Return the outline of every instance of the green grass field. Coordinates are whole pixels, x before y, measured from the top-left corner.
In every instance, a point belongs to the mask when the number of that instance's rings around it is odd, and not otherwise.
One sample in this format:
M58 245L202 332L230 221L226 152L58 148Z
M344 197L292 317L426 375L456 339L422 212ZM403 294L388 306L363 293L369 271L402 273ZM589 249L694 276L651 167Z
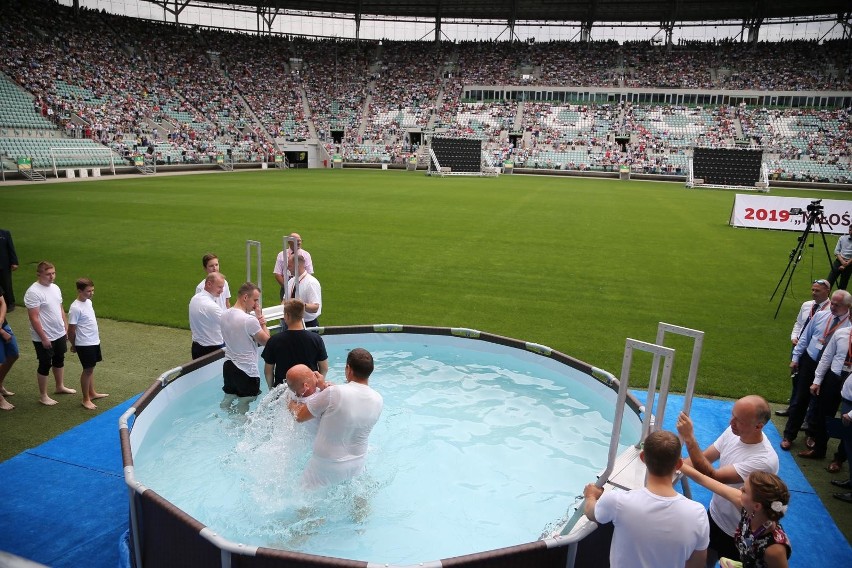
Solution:
M430 178L419 172L350 170L292 171L154 177L0 187L0 225L12 231L22 267L13 276L19 303L35 276L35 263L46 258L55 263L67 307L74 298L74 279L89 275L96 283L95 306L101 324L105 361L97 367L96 384L112 396L98 402L102 411L144 390L160 373L189 360L188 302L203 274L200 259L206 251L215 251L234 291L245 278L245 240L262 241L265 306L278 302L272 268L284 235L298 230L312 256L324 295L323 325L386 323L469 327L547 345L619 375L626 337L653 342L659 320L705 331L697 393L734 398L756 392L780 404L788 395L789 332L801 301L809 298L809 282L828 273L824 253L806 253L777 320L772 318L779 300L769 301L799 235L788 232L735 229L728 226L734 192L685 189L682 184L552 177ZM16 410L1 413L0 461L43 442L93 415L80 407L78 395L61 397L59 407L45 408L37 403L34 356L23 308L9 314L23 353L7 381ZM802 464L848 539L852 515L842 503L832 501L822 464ZM676 348L675 389L683 389L692 342L674 338L669 343ZM646 384L651 359L638 356L633 372L637 387ZM838 193L772 190L774 195L843 199ZM68 363L66 384L77 385L80 366L74 357Z
M58 282L71 302L74 278L86 275L96 281L96 308L101 318L186 328L188 299L203 276L200 259L205 251L216 251L233 290L245 279L245 240L254 239L263 242L263 280L266 306L277 300L272 268L284 234L298 230L312 256L324 293L323 324L398 323L468 327L542 343L618 374L626 336L652 341L659 320L706 331L698 390L703 394L736 397L755 391L777 402L787 396L788 333L800 302L806 299L810 280L827 273L823 257L813 270L806 257L777 321L769 299L797 239L794 233L734 229L727 225L734 194L726 191L694 191L677 184L548 177L428 178L421 173L329 170L196 175L9 187L2 190L3 224L13 232L23 266L14 275L19 297L34 279L34 264L45 258L57 264ZM682 386L685 372L677 371L676 386Z

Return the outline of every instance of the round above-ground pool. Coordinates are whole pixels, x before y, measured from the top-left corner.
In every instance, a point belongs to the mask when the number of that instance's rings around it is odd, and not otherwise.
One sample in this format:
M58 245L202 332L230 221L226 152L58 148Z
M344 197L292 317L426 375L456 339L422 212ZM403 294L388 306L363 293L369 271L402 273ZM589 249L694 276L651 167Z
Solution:
M566 524L582 488L606 466L616 408L617 382L586 364L542 346L469 330L399 326L322 328L329 357L329 382L342 382L346 354L356 346L372 352L377 366L369 382L385 399L383 415L371 434L366 473L350 482L309 493L300 487L300 474L311 452L311 423L296 424L283 403L281 388L263 393L244 417L221 410L221 352L171 372L156 382L122 418L122 443L126 479L130 487L133 562L145 566L446 566L529 562L537 566L570 564L569 547ZM639 405L630 397L625 409L619 448L626 448L640 439Z

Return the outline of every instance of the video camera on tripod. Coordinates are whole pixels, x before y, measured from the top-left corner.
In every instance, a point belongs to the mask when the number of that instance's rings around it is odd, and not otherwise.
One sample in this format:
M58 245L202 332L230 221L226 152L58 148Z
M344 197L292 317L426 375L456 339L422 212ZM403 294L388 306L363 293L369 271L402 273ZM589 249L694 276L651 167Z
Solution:
M830 225L823 220L824 207L821 203L822 199L812 200L805 210L798 208L791 208L788 212L792 215L804 215L807 211L807 217L805 229L797 239L797 246L790 252L788 264L769 301L772 301L786 278L786 282L775 315L777 317L787 291L790 287L794 272L807 247L813 248L813 242L807 246L807 240L809 236L813 237L815 224L818 228L830 267L832 263L832 257L824 234L823 224Z
M809 216L816 216L820 214L824 211L824 207L821 203L823 199L821 199L811 201L809 205L807 205L806 210ZM791 208L788 212L792 215L801 215L806 212L800 208Z

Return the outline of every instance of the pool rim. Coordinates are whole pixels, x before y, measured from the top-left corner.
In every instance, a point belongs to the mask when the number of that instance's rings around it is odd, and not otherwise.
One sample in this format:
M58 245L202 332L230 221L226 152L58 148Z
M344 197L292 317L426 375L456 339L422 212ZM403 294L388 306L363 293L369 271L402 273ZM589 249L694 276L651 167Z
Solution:
M307 565L322 565L352 567L397 566L336 558L234 542L225 538L135 479L130 433L132 424L159 393L175 380L224 357L224 350L221 349L163 373L154 382L119 419L119 433L125 482L130 493L130 534L132 541L132 560L137 567L144 566L139 520L143 508L156 506L175 522L184 524L211 545L221 551L222 566L231 566L232 555L263 559ZM420 335L451 336L466 339L479 340L529 352L569 366L592 378L618 394L620 383L612 374L547 346L468 328L423 326L395 324L317 327L308 329L322 335L372 334L379 333L404 333ZM448 563L459 566L479 563L488 558L509 557L537 550L541 553L544 546L547 550L568 546L568 558L575 556L577 543L594 530L595 525L582 519L566 534L553 535L530 542L483 552L473 553L457 557L418 563L412 566L444 566ZM625 405L638 416L643 412L644 406L628 391Z

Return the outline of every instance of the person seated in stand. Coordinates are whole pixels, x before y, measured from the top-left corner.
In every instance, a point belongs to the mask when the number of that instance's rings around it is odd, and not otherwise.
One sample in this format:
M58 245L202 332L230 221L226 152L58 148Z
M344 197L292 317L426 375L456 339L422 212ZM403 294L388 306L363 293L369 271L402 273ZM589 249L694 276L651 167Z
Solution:
M683 464L681 468L682 473L694 481L727 500L740 510L740 519L734 537L740 557L739 562L723 557L720 561L721 566L742 566L748 568L787 568L792 549L790 542L780 522L787 510L789 499L789 492L787 486L777 475L761 471L754 471L749 474L741 489L737 489L704 475L688 464Z

